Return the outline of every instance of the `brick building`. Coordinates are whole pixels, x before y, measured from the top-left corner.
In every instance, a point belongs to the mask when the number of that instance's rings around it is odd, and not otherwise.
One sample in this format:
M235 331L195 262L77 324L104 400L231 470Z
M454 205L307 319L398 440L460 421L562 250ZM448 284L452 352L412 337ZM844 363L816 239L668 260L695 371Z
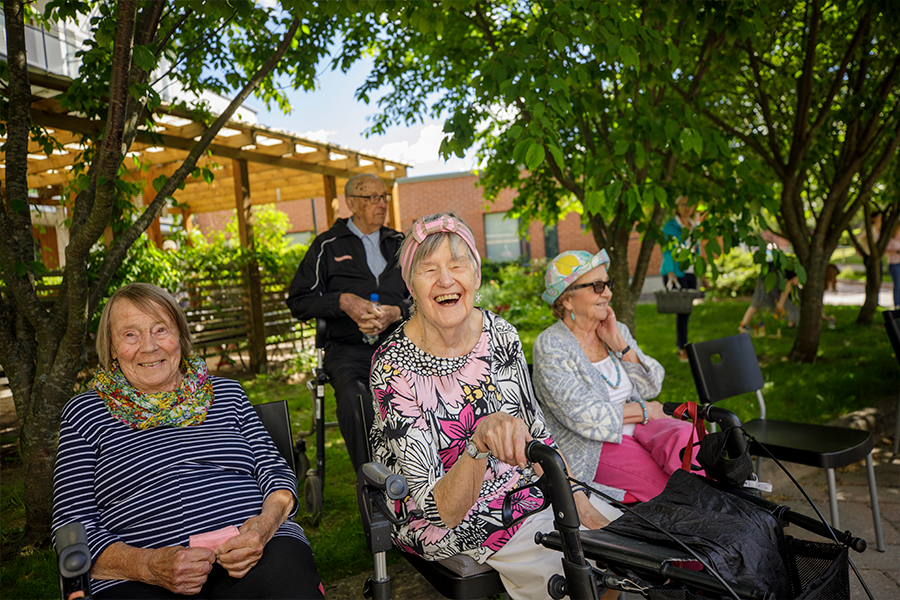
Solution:
M513 190L504 190L494 203L487 203L477 182L477 175L470 172L462 172L418 177L397 178L395 191L399 201L401 226L405 231L417 217L422 215L453 210L460 214L473 230L479 252L485 257L494 260L515 260L522 256L534 259L549 256L568 250L583 250L595 252L599 249L591 234L582 226L580 215L571 213L556 225L546 227L537 222L529 224L527 239L520 239L517 232L518 222L505 218L517 193ZM288 235L299 243L309 241L317 233L327 229L325 199L319 198L278 202L276 206L288 215L291 223ZM223 229L232 211L219 211L194 215L195 223L204 232ZM640 235L633 231L630 242L629 253L630 266L633 273L640 245ZM647 275L657 275L662 261L658 246L651 257ZM342 194L338 196L340 217L347 217L350 213Z

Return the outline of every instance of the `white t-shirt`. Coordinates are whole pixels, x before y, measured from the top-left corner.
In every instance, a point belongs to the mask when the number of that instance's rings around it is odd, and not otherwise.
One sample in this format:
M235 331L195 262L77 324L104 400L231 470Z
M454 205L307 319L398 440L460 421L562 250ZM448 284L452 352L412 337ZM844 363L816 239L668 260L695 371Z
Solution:
M617 363L621 374L621 382L616 390L612 385L608 385L609 396L612 403L625 403L632 394L634 388L626 371L619 360L609 356L601 361L592 363L608 381L615 385L618 379L616 371ZM622 431L623 435L634 436L635 424L625 424Z

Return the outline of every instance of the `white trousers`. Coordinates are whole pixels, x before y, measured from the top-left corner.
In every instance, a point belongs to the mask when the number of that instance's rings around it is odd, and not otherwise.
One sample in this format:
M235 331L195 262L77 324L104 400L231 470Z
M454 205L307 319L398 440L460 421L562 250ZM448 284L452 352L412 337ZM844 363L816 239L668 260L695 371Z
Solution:
M488 558L487 563L499 573L506 591L513 600L541 600L549 598L547 588L550 577L556 574L563 574L562 562L563 554L543 547L534 542L534 537L537 532L547 533L554 530L553 515L551 507L525 520L511 539L498 551ZM593 494L590 500L593 505L603 516L612 521L623 513Z

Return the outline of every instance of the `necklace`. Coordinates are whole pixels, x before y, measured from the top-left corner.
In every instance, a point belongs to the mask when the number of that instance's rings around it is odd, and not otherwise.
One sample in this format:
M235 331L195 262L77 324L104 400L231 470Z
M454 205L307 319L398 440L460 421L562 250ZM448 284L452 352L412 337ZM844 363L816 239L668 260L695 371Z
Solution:
M416 320L420 335L424 346L427 353L433 356L438 356L432 351L431 351L426 339L424 329L420 320L421 316L420 318L417 314ZM467 334L465 348L468 348L472 335L472 328L467 323L468 332Z
M621 383L622 379L620 368L618 363L614 357L610 353L609 357L615 367L616 373L616 382L614 385L601 371L600 374L601 378L609 385L614 389L618 389Z

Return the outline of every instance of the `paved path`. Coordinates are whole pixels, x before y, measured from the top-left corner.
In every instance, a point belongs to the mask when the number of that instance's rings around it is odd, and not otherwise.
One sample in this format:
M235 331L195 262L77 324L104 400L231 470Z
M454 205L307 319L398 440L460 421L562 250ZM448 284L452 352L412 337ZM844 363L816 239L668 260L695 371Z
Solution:
M861 554L851 551L850 556L866 583L874 598L886 600L900 598L900 459L892 456L891 437L896 417L897 397L883 402L881 412L874 409L860 412L864 422L856 425L874 431L876 438L876 448L873 453L883 534L886 549L883 553L876 550L873 520L865 466L864 462L836 471L840 528L868 541L868 549ZM789 463L785 465L807 492L827 520L830 516L825 470ZM785 475L776 473L777 466L770 462L763 467L763 478L772 482L774 487L770 499L785 504L795 511L814 517L814 513ZM861 600L868 598L851 569L851 600ZM816 539L815 535L791 526L786 532L796 537Z

